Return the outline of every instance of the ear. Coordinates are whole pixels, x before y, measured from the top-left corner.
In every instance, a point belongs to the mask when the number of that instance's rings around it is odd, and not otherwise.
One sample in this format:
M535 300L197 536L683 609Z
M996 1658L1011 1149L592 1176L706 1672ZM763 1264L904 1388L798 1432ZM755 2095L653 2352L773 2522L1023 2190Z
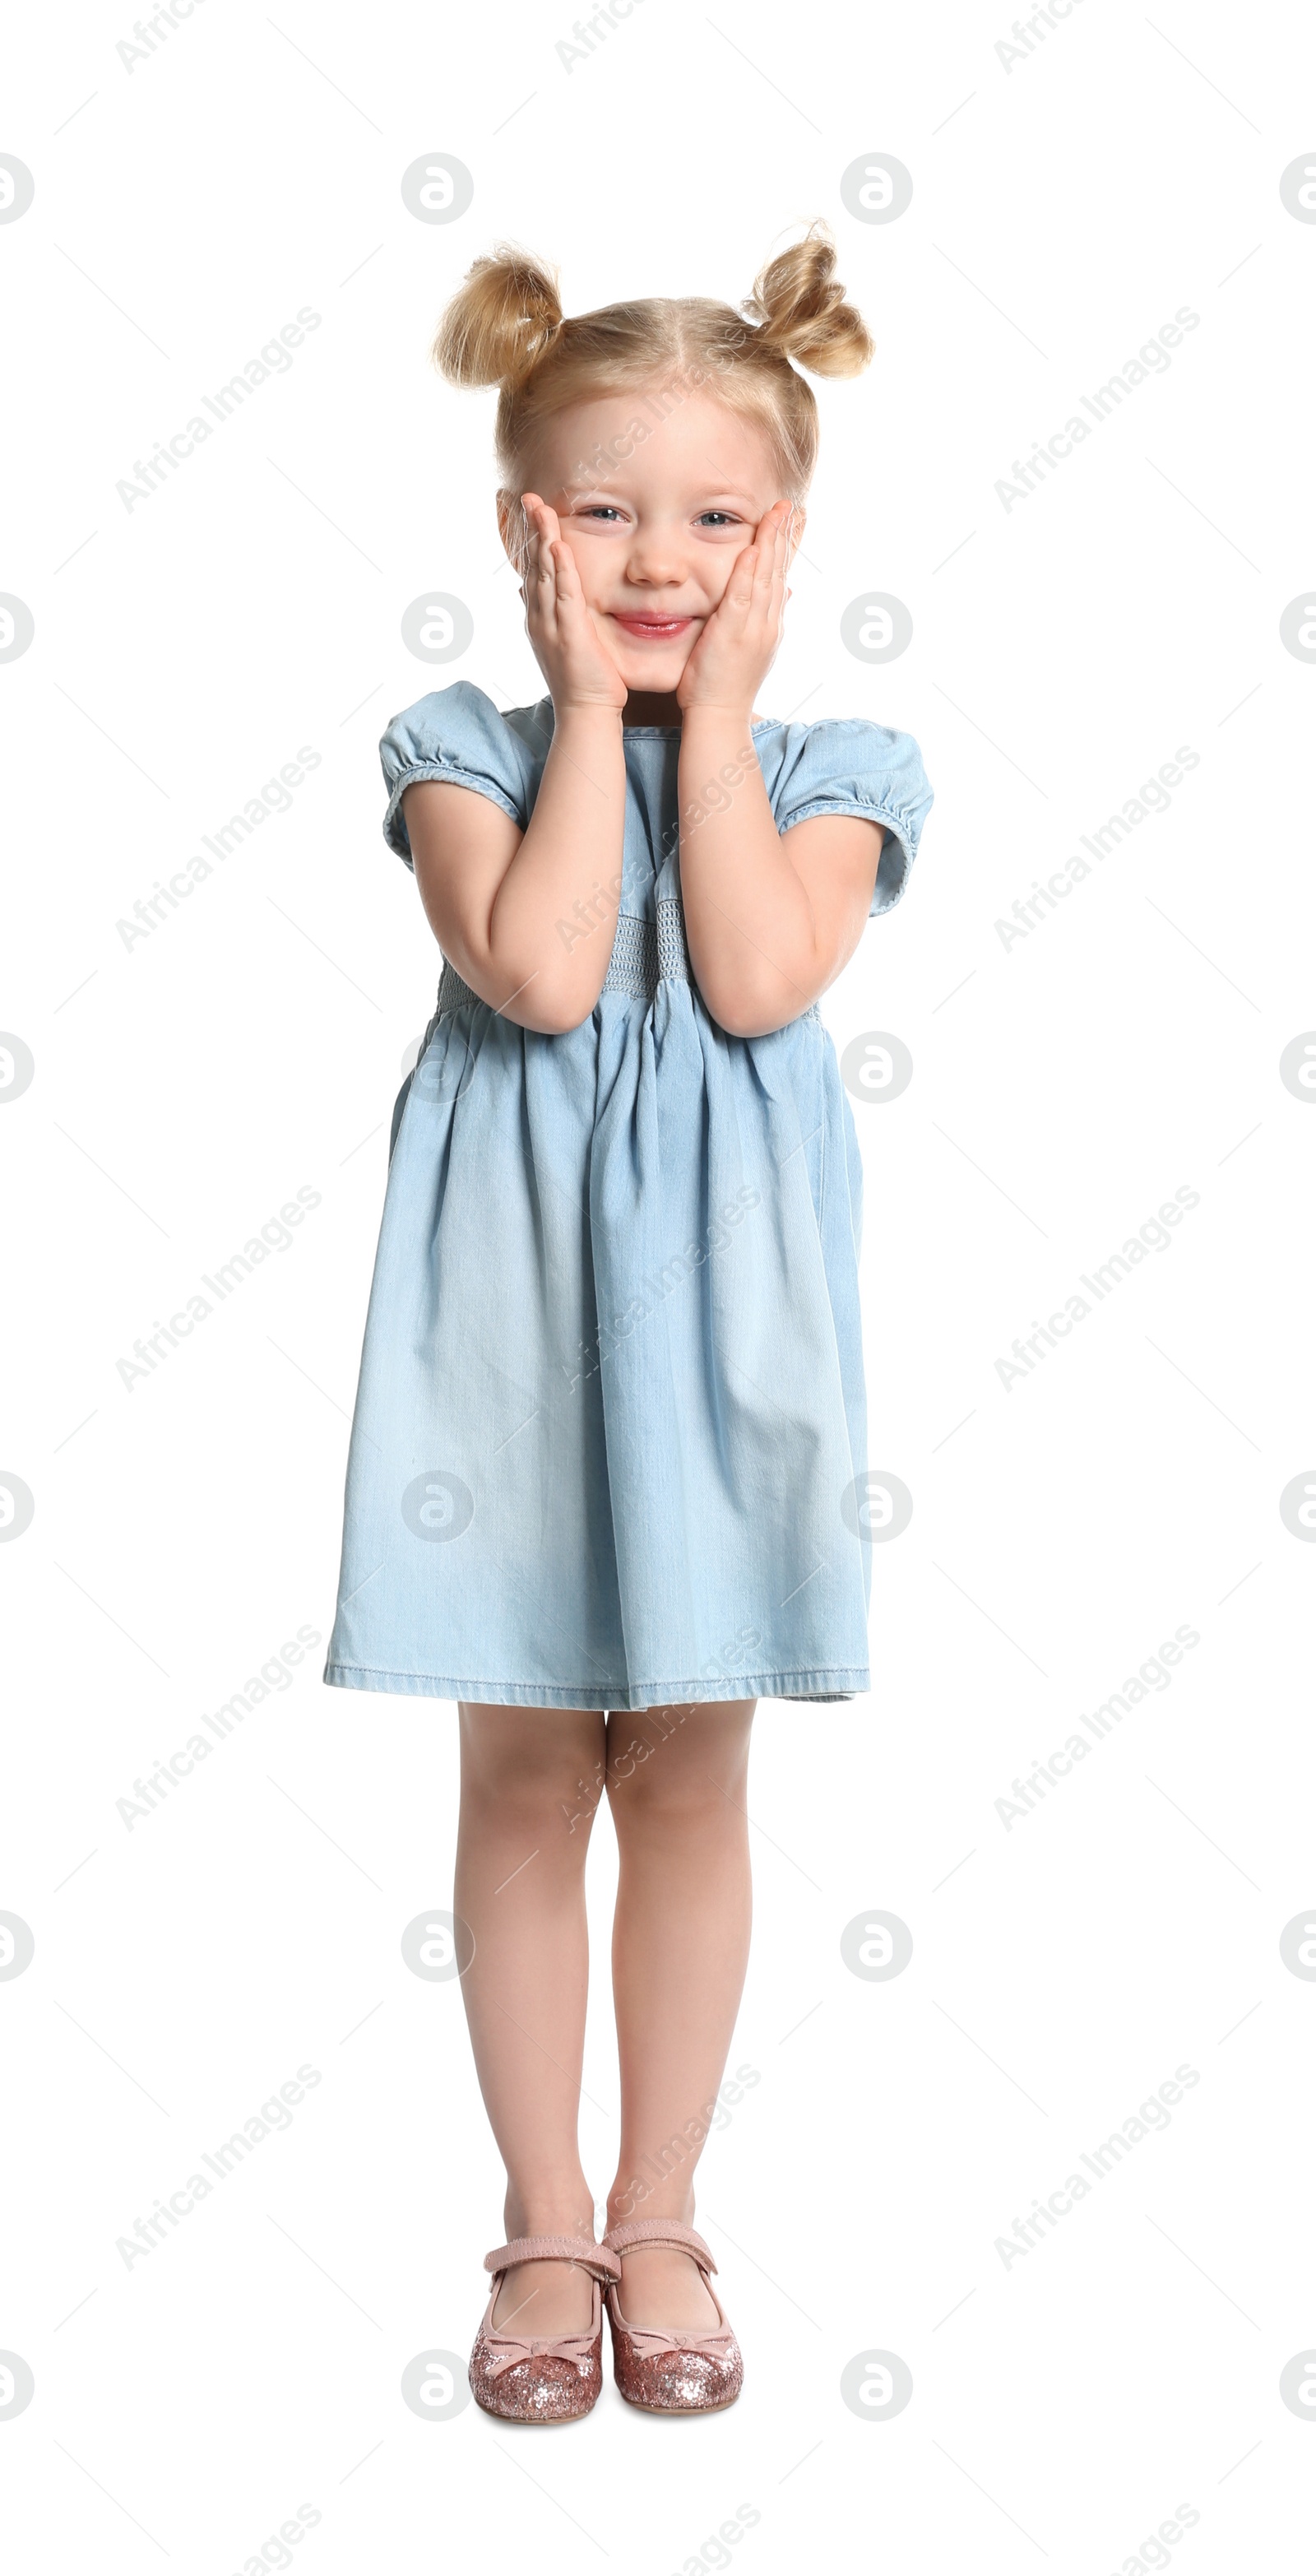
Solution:
M519 579L524 580L529 562L529 534L524 510L519 495L500 487L497 492L496 503L499 531L507 557Z

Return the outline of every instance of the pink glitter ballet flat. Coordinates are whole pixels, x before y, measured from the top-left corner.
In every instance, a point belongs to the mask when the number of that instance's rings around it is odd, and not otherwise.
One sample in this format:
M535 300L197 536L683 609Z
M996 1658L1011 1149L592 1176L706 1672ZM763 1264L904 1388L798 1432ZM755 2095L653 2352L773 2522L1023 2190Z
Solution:
M628 2325L621 2314L619 2288L610 2284L607 2295L616 2384L626 2402L651 2411L683 2413L715 2412L733 2403L742 2390L743 2364L740 2348L709 2277L716 2267L708 2245L694 2230L680 2222L652 2219L624 2222L608 2231L602 2245L616 2256L640 2246L664 2246L687 2254L695 2261L719 2317L718 2329L703 2335Z
M563 2422L581 2418L593 2408L602 2387L602 2307L600 2282L620 2279L618 2256L582 2238L547 2236L514 2240L486 2254L483 2265L493 2276L493 2288L471 2355L468 2377L475 2400L486 2411L507 2420L529 2423ZM525 2338L494 2327L492 2317L504 2273L517 2265L540 2260L562 2260L592 2274L592 2314L589 2328L581 2333L543 2339Z

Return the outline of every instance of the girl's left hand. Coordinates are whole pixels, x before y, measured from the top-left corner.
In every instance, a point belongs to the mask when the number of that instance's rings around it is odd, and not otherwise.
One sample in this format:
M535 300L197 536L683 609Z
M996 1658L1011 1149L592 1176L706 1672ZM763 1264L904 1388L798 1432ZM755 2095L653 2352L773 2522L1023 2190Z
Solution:
M682 711L697 707L715 707L748 719L759 687L776 655L781 635L795 513L790 501L778 500L760 522L752 543L736 558L723 598L707 621L689 657L675 694Z

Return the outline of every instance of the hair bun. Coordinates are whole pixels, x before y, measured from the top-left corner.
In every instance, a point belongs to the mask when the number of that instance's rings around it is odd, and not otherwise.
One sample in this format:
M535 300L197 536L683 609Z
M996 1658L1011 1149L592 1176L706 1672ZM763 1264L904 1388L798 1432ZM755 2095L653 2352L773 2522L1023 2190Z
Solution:
M756 279L752 296L743 303L742 312L759 324L760 338L809 371L823 377L851 376L863 370L875 353L875 345L859 313L845 301L845 290L835 278L836 250L824 226L815 222L804 239L770 261Z
M465 386L497 385L509 390L524 380L564 320L554 273L532 255L508 244L499 244L492 255L477 258L441 318L432 348L433 363L450 382Z

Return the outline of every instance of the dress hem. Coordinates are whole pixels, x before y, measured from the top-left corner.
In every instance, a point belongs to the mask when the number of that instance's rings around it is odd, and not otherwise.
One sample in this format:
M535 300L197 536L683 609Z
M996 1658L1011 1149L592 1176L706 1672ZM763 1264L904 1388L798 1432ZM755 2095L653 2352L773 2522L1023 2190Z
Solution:
M723 1682L710 1682L707 1677L629 1686L563 1686L488 1682L392 1671L328 1662L322 1677L327 1686L381 1693L477 1704L630 1712L671 1705L709 1704L753 1698L836 1702L870 1691L871 1679L868 1668L830 1668L736 1676Z

